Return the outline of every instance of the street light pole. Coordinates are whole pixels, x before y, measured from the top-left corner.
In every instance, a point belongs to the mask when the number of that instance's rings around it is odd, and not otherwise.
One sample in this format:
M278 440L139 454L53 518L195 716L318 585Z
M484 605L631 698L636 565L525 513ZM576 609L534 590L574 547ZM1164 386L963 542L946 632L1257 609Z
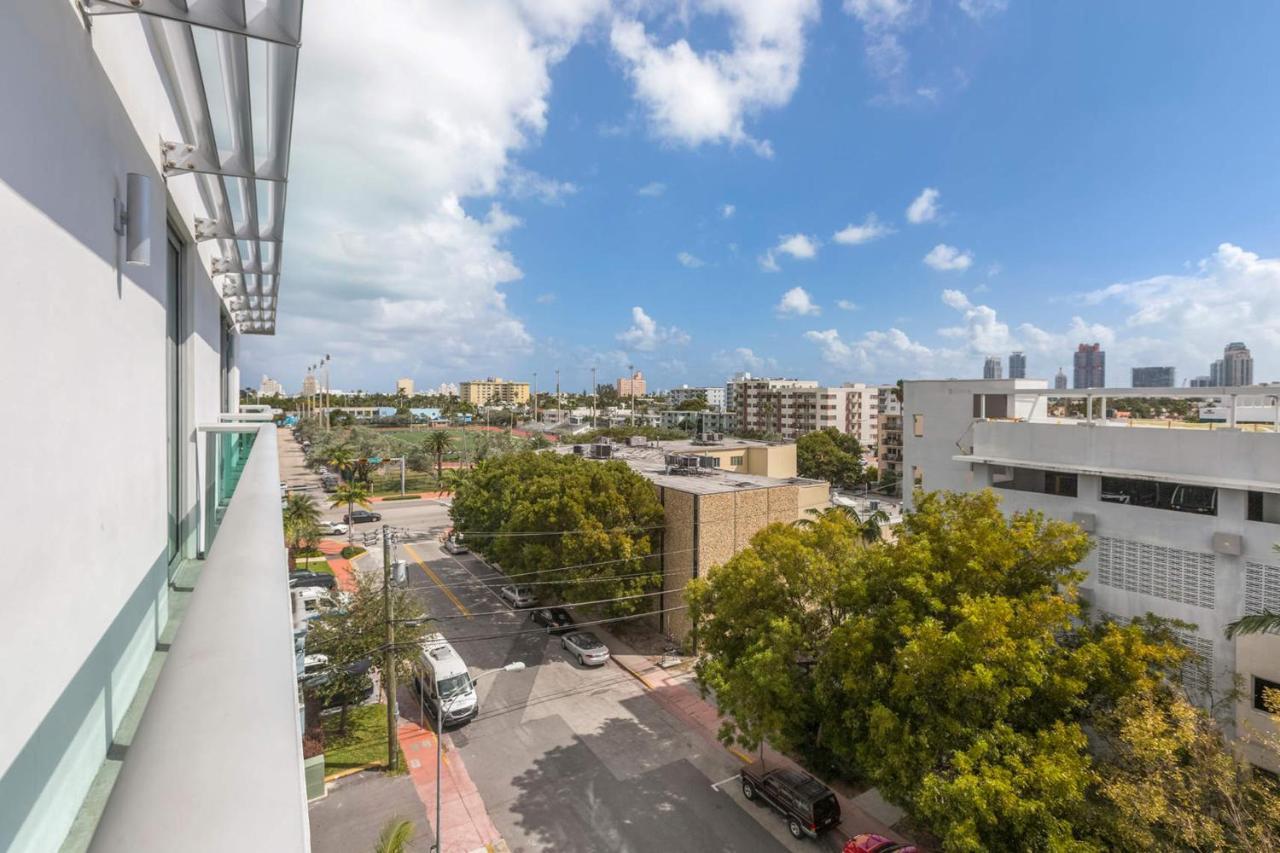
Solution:
M383 523L382 530L384 572L383 596L384 600L384 619L386 627L386 649L383 668L383 685L387 696L386 715L388 746L388 768L393 772L398 769L398 741L396 735L396 682L394 642L394 625L390 590L391 586L391 544L388 525Z
M435 841L430 853L441 853L441 781L443 718L443 707L446 700L461 692L462 687L445 696L436 693L436 717L435 721L436 737L436 794ZM526 665L520 661L515 661L501 668L482 673L471 679L470 687L474 688L475 683L481 678L497 674L501 672L515 672L522 671Z

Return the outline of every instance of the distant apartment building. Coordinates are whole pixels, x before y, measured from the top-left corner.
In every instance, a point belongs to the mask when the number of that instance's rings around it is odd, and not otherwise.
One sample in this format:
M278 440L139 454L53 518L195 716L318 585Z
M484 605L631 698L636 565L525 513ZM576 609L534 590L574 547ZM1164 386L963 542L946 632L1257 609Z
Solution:
M1225 376L1225 362L1221 358L1210 363L1209 384L1213 387L1221 387L1226 385Z
M1020 379L1026 377L1026 358L1024 352L1020 351L1013 351L1008 358L1008 377L1011 379Z
M793 439L808 432L831 427L847 432L847 389L819 387L817 381L790 379L744 378L729 382L726 396L733 401L733 412L737 417L740 430L758 434L775 435L785 439Z
M1150 367L1135 367L1131 369L1131 385L1135 388L1172 388L1176 386L1176 371L1174 366L1152 366Z
M305 397L313 396L317 394L319 388L319 384L314 373L307 372L302 383L301 395Z
M1055 389L1066 389L1068 386L1068 379L1063 369L1060 367L1054 379L1054 385Z
M268 397L276 397L285 395L285 391L281 383L263 374L258 390L258 395Z
M985 359L983 371L983 375L984 379L998 379L1002 378L1002 364L999 356L990 356Z
M681 387L670 389L667 393L668 400L673 406L677 406L690 400L701 399L705 401L709 409L716 411L724 411L726 400L724 386L691 387L683 384Z
M244 336L275 334L277 298L298 299L288 265L285 204L302 4L61 2L6 2L0 32L3 120L0 173L0 251L5 265L6 329L0 340L0 385L10 413L0 421L6 473L18 485L4 500L7 569L0 614L6 638L0 650L0 850L114 853L264 849L300 853L310 849L299 690L305 630L293 620L282 527L278 432L269 408L240 403ZM93 422L66 414L72 396Z
M401 396L410 397L414 396L414 381L410 378L399 378L396 382L396 387L395 392L397 396Z
M1074 357L1074 368L1073 387L1078 389L1085 388L1105 387L1105 352L1098 343L1088 344L1080 343Z
M845 432L855 437L862 446L867 456L875 455L877 449L881 391L884 386L868 385L861 383L845 383L842 387L846 392L846 407Z
M1213 384L1211 376L1202 375L1192 378L1189 383L1189 387L1212 387Z
M529 383L503 380L505 379L491 377L484 379L472 380L460 382L458 394L461 401L475 406L492 405L526 405L529 400Z
M1221 370L1221 385L1229 387L1253 385L1253 359L1249 350L1243 342L1231 342L1225 347Z
M710 410L698 411L664 410L655 413L658 419L658 426L668 429L679 429L692 433L711 433L730 434L737 431L737 418L735 413Z
M615 388L619 397L629 398L633 396L640 397L646 395L647 385L642 371L635 371L629 378L625 377L617 379L615 383Z
M1212 689L1221 698L1238 684L1242 688L1235 706L1236 733L1275 731L1261 704L1261 687L1280 684L1280 636L1263 635L1227 640L1224 626L1246 614L1280 610L1280 558L1271 547L1280 535L1280 423L1277 396L1252 386L1249 403L1264 402L1272 427L1211 430L1165 422L1154 428L1094 416L1073 420L1048 416L1048 401L1057 396L1089 401L1085 411L1105 412L1095 393L1046 389L1038 380L907 381L904 395L905 461L910 477L926 490L973 491L991 487L999 494L1006 514L1034 510L1078 525L1091 536L1093 546L1080 567L1088 573L1080 591L1095 615L1127 620L1151 613L1195 626L1177 629L1179 638L1195 655L1183 678L1202 702ZM1280 770L1277 755L1242 742L1238 749L1251 763L1271 771ZM1163 388L1125 390L1125 396L1196 396L1204 392ZM1233 398L1218 396L1228 427L1238 424Z
M883 386L879 389L878 414L877 463L881 483L897 495L902 493L901 485L903 476L902 450L903 446L901 403L898 399L895 386Z
M587 458L621 460L652 483L665 514L662 542L663 594L658 611L684 606L683 589L691 579L702 577L746 547L755 533L774 521L790 524L828 506L830 489L827 482L797 477L796 445L732 439L711 445L683 441L638 445L609 444L600 452L592 445L562 446L555 452L578 453ZM685 609L660 614L659 630L683 639L693 626Z

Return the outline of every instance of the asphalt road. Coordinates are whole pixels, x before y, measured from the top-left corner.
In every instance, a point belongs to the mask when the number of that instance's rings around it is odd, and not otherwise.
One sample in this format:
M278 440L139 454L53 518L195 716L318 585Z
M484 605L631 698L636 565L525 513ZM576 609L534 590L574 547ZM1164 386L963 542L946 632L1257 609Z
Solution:
M513 851L748 851L818 851L816 844L792 840L778 815L743 801L735 779L740 762L669 715L633 676L612 662L600 668L582 667L564 653L558 639L537 631L526 615L513 613L496 594L502 576L471 555L448 556L434 539L398 545L396 556L409 560L408 582L476 676L522 660L524 671L484 676L477 684L481 710L477 719L449 732L449 740L477 786L491 818ZM385 522L403 529L438 532L448 527L447 507L440 501L379 504ZM415 717L419 709L406 702L400 713ZM375 570L374 561L366 557L367 570Z

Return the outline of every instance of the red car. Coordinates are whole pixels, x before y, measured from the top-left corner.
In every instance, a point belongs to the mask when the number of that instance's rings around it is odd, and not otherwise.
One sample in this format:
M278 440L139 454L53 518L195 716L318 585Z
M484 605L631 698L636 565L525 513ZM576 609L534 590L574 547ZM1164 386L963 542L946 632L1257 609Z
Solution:
M875 834L861 834L847 842L842 853L920 853L915 845L895 842L888 838Z

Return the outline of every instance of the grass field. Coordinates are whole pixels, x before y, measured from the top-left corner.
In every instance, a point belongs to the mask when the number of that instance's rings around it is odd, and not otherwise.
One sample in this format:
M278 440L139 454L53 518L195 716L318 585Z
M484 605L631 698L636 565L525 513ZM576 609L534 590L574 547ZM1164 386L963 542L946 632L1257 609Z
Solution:
M350 708L348 715L348 732L344 737L337 734L341 712L326 713L321 719L325 734L325 774L376 763L386 765L387 751L386 707L382 704L371 704ZM402 750L399 755L399 765L402 773L407 766Z

